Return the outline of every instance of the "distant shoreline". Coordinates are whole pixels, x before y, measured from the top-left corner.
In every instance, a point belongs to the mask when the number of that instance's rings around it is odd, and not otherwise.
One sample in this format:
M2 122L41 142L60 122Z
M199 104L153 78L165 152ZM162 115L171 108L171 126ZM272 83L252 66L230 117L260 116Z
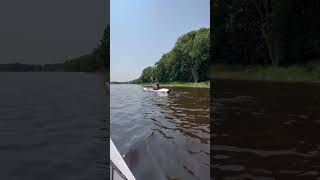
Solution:
M163 83L159 83L161 87L182 87L199 88L210 88L210 82L208 81L204 82L200 82L196 83L192 82L177 82ZM148 87L155 86L155 83L140 83L136 85L140 85ZM135 83L125 82L112 82L109 84L133 84Z
M214 65L211 68L211 79L239 80L265 81L268 82L299 82L320 83L320 68L314 67L297 66L297 65L285 67L260 66L238 66L218 65Z

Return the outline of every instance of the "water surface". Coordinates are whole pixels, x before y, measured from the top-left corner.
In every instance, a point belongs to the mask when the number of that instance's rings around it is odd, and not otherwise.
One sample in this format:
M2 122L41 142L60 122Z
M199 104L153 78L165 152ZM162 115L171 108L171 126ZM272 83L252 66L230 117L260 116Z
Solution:
M156 180L173 179L189 180L198 179L205 180L210 178L210 137L209 114L209 89L197 88L170 88L173 92L167 96L158 94L153 92L144 92L141 85L116 85L112 84L110 90L111 136L120 153L125 156L125 160L135 176L137 180L148 179Z
M21 180L44 180L57 179L61 180L100 179L105 179L106 175L106 163L109 157L107 153L109 145L106 137L106 108L108 104L106 100L106 94L103 82L103 77L94 74L78 73L51 73L47 72L27 73L13 73L1 72L0 77L0 168L0 179Z
M267 82L221 80L215 80L212 104L213 130L212 168L214 173L211 175L217 179L315 179L320 178L320 142L319 138L320 122L320 84L304 83L291 83Z

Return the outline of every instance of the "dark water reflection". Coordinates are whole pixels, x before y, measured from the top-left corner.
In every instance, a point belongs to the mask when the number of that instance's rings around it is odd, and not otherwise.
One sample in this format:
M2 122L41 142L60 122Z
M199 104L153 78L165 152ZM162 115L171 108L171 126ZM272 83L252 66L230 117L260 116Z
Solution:
M179 179L183 180L202 179L209 179L210 136L209 115L209 89L193 88L172 88L172 93L167 96L160 95L152 92L143 92L142 87L137 85L111 85L111 91L110 95L111 101L111 137L121 153L125 155L125 159L132 170L137 179Z
M60 179L58 180L102 179L106 179L106 162L109 162L108 152L109 146L106 128L106 108L108 104L106 100L106 94L103 82L103 77L94 74L78 73L47 73L0 73L0 175L0 180L43 180Z
M214 83L212 114L214 127L213 138L213 157L212 161L213 165L213 172L212 176L216 179L315 179L320 178L320 142L319 138L320 122L320 84L294 83L281 83L245 81L217 80Z

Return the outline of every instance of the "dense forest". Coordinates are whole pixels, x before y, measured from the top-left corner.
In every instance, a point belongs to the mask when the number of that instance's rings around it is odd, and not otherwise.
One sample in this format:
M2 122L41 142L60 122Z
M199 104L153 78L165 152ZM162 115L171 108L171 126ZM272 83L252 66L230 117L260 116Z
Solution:
M72 59L64 61L66 62L53 64L35 65L16 63L0 64L0 71L17 71L15 72L22 71L58 71L81 72L95 72L99 71L102 72L106 71L109 67L109 44L110 30L109 25L104 31L103 38L95 49L89 54Z
M316 0L257 0L213 0L211 6L211 12L213 16L214 36L213 34L214 50L214 55L213 62L217 64L236 65L266 65L275 66L302 65L309 63L319 63L320 53L320 1Z
M156 62L154 66L148 67L143 70L141 76L137 79L132 81L132 83L139 83L162 82L192 82L209 81L209 67L208 65L209 61L210 35L210 28L202 28L198 30L190 32L181 36L176 42L172 50L167 53L163 54L159 61Z

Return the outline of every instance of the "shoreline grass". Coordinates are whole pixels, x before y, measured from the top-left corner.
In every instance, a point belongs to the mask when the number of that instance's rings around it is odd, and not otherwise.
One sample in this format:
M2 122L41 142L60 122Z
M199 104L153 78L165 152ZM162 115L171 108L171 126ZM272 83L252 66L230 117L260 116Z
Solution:
M286 82L320 82L320 67L315 67L299 66L295 65L287 67L283 67L261 66L237 66L213 65L211 68L211 79L220 79L243 80L267 81Z
M200 82L196 83L190 82L177 82L163 83L159 83L161 87L182 87L199 88L210 88L210 82L208 81L204 81L206 82ZM147 87L156 85L154 84L156 83L154 83L142 83L138 85L142 85Z

